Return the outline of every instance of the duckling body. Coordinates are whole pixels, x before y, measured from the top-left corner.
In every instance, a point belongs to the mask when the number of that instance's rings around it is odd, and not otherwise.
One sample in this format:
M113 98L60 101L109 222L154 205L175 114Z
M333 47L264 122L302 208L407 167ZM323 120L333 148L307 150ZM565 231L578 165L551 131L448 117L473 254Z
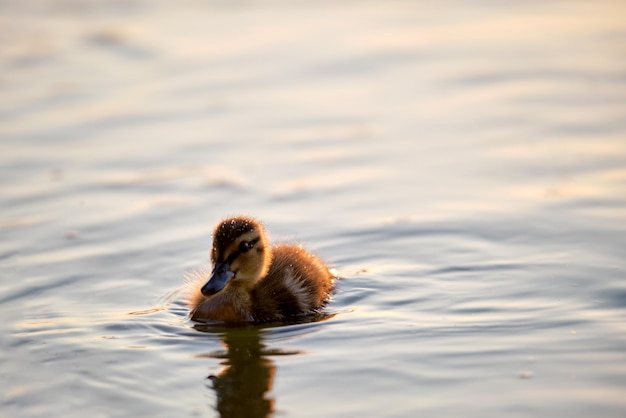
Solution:
M213 270L205 284L194 288L189 298L192 320L200 321L215 320L227 322L253 322L278 321L295 316L314 312L324 306L330 297L336 276L321 260L298 245L280 244L270 246L261 224L252 218L244 217L238 217L224 220L215 228L213 246L211 253Z

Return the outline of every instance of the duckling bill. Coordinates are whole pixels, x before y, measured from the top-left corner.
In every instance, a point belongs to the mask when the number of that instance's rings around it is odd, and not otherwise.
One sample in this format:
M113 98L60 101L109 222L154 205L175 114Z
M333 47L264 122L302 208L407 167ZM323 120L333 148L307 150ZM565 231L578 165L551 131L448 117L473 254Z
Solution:
M270 245L262 225L254 219L248 217L240 216L224 220L216 226L211 252L212 270L208 278L194 288L188 299L191 310L191 319L197 321L217 320L227 322L254 322L279 321L295 316L315 312L325 306L332 292L336 276L320 259L297 245L283 244Z

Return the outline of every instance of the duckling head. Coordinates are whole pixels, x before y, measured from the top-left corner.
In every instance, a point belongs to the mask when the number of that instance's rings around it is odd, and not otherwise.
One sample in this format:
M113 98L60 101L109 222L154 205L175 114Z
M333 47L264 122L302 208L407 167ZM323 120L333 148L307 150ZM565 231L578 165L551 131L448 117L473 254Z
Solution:
M213 269L210 277L206 284L201 288L201 293L207 297L215 294L227 286L238 286L248 290L252 289L256 282L267 274L271 260L271 254L263 228L259 222L251 218L241 216L223 220L215 229L211 257L213 265Z

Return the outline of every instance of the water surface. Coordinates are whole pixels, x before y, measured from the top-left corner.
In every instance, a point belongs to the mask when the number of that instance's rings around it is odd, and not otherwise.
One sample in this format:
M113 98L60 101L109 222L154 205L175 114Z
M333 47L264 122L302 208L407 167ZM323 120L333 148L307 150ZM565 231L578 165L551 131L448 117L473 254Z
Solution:
M623 4L619 1L579 2L327 2L106 2L94 1L0 2L0 336L0 415L25 417L258 416L318 417L375 416L622 417L626 412L626 44ZM212 226L223 217L244 212L263 219L275 241L299 241L337 268L342 278L325 317L309 322L235 328L200 326L186 318L184 275L207 265Z

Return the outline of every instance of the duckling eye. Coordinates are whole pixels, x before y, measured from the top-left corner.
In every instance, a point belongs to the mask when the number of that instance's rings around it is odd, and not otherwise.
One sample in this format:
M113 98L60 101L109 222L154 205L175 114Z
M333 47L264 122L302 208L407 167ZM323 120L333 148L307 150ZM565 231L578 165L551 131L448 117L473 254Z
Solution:
M245 253L250 249L252 248L252 244L250 242L246 241L242 241L239 246L239 251L243 253Z

